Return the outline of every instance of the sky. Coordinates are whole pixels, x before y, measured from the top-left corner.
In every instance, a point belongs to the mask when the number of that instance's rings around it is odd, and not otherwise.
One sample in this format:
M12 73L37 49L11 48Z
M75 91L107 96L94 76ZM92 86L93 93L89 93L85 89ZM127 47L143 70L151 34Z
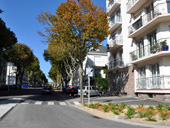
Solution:
M23 43L30 47L33 51L34 55L39 59L40 65L41 70L44 72L49 81L50 83L51 81L50 77L49 79L48 77L48 73L51 67L50 62L46 62L43 57L44 50L48 49L48 44L43 42L43 38L36 32L40 31L44 31L45 30L43 25L39 23L37 19L35 18L42 12L48 12L54 14L61 2L65 2L67 0L0 0L0 9L4 12L0 14L0 16L6 24L7 28L8 28L15 33L18 41L18 43ZM106 9L106 0L90 0L95 3L93 4L103 7L105 11ZM106 45L106 40L102 42L105 47Z

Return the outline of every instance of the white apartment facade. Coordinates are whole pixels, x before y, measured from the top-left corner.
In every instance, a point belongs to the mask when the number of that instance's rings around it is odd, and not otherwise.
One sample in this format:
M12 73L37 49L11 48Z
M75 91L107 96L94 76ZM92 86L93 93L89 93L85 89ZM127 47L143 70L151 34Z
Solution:
M109 17L109 30L110 34L107 38L108 52L108 60L109 70L108 74L109 80L109 88L108 93L111 95L122 92L132 95L134 95L134 74L132 65L130 63L130 59L129 54L132 49L133 51L133 48L130 43L133 40L130 38L128 38L128 25L130 20L130 16L127 12L126 7L126 1L124 0L106 0L106 7Z
M129 34L128 32L128 37L132 39L132 46L134 50L130 52L131 63L134 67L134 78L135 87L134 89L136 94L141 97L149 97L167 101L169 103L170 93L170 52L168 47L166 47L170 45L170 0L127 0L127 12L131 17L128 28ZM166 45L163 48L162 45Z

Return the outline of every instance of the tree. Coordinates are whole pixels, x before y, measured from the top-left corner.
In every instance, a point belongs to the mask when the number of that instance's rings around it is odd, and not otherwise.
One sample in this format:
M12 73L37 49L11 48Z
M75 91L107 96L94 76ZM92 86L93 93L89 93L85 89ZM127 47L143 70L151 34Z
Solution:
M6 51L6 53L9 57L10 55L9 61L13 63L17 68L16 79L16 83L17 85L18 76L19 78L20 84L22 84L22 80L24 72L24 70L28 68L29 65L33 62L33 58L34 58L32 50L26 45L24 44L18 43L14 45L12 45L14 46L10 49Z
M0 77L3 69L3 64L5 60L8 61L9 56L6 56L5 53L6 50L11 48L13 45L17 43L17 39L14 33L8 28L7 28L5 23L0 17ZM0 13L1 13L3 12L0 8Z
M82 80L83 82L83 62L86 56L88 49L93 48L97 48L99 43L103 41L108 35L108 29L109 29L107 16L108 16L101 7L94 6L91 0L81 0L77 1L73 0L67 0L66 3L61 3L59 7L57 9L55 15L50 14L45 12L46 13L41 13L38 17L39 22L44 24L48 26L46 28L47 36L44 34L40 32L38 33L42 36L48 37L47 38L48 43L62 44L63 48L65 48L68 54L72 60L78 64L79 70L79 75L81 94L80 98L83 104Z

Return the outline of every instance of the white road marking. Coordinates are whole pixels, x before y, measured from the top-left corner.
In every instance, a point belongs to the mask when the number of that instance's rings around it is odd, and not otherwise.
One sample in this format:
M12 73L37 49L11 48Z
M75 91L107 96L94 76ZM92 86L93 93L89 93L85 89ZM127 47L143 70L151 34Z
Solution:
M25 102L21 103L22 104L28 104L32 101L23 101Z
M64 102L59 102L60 105L66 105L66 103Z
M136 102L141 101L143 101L147 99L142 99L140 100L130 100L118 101L113 101L114 103L127 102L138 101Z
M42 101L39 101L35 102L35 105L41 105L42 103Z
M80 105L80 103L78 102L72 102L76 105Z
M54 102L48 102L48 105L54 105Z

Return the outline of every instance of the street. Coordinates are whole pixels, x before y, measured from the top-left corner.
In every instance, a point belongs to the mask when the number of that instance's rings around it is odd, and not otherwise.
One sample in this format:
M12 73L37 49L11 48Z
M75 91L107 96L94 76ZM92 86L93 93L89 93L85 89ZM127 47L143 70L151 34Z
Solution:
M63 94L60 92L56 92L52 95L41 95L41 89L39 88L40 89L23 90L28 93L23 96L21 96L22 98L21 102L13 109L3 118L1 119L0 123L0 127L3 128L55 128L53 127L62 128L73 128L77 127L84 128L119 128L134 128L138 127L140 128L140 126L131 125L112 121L97 117L86 112L79 110L73 106L77 103L74 99L70 100L71 99L65 99L66 97L70 97Z

